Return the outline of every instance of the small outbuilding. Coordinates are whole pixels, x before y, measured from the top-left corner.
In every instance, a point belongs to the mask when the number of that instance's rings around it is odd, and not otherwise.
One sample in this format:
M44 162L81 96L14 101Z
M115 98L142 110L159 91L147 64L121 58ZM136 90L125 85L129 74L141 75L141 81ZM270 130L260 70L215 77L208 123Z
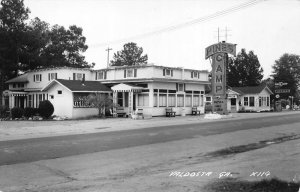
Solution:
M112 93L111 89L101 83L97 81L88 81L56 79L52 81L46 86L41 90L46 92L48 92L48 100L53 104L54 108L54 115L66 117L71 118L79 118L91 116L94 116L98 114L98 109L90 104L87 100L88 96L93 93L98 93L102 94L111 95Z

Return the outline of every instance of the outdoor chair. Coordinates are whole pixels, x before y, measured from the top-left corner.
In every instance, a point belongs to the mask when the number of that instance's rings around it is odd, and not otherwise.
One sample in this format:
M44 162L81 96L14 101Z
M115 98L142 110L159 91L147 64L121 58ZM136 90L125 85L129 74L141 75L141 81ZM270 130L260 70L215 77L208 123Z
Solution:
M192 107L192 115L200 115L201 113L201 111L197 109L199 108L195 107Z

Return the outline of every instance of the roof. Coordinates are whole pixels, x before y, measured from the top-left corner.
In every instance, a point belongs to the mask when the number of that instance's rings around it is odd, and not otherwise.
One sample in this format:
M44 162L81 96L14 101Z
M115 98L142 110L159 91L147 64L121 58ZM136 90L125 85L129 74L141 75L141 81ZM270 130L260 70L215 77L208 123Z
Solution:
M264 89L268 89L266 90L269 91L270 94L273 94L273 92L269 89L267 85L263 84L262 84L258 86L254 86L238 87L228 87L227 91L226 93L228 94L230 90L234 92L235 92L240 95L251 94L257 94L261 93ZM207 91L207 95L212 95L211 90Z
M7 81L5 82L8 83L19 83L24 82L24 83L28 82L28 74L27 73L22 75L21 75Z
M42 89L42 91L48 90L53 84L57 83L65 87L71 91L74 92L111 92L111 89L101 83L97 81L83 81L85 82L78 80L71 80L57 79L52 81L47 85L47 86Z
M257 94L261 93L264 89L266 89L272 94L273 94L271 90L269 89L267 85L263 84L262 84L258 86L254 86L238 87L231 87L232 90L239 93L243 95L246 94Z

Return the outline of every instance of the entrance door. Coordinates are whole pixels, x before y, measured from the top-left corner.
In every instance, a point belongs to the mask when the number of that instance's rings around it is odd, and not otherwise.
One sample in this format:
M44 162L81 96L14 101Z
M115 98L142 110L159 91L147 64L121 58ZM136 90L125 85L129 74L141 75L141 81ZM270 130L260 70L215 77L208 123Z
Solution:
M231 101L231 112L237 112L236 107L237 103L236 105L236 98L232 98L230 99Z
M133 94L133 109L135 112L136 108L136 94Z

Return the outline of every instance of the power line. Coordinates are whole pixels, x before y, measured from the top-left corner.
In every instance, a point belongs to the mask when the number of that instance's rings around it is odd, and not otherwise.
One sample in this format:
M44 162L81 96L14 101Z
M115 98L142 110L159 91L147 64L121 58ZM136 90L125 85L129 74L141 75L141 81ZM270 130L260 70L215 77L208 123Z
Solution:
M240 10L252 6L266 0L250 0L250 1L223 10L213 13L213 14L202 17L189 21L179 24L163 28L159 30L149 32L141 34L140 34L130 37L117 40L110 41L108 42L91 45L93 47L97 47L106 46L109 44L114 44L126 41L130 41L134 39L140 39L151 36L156 35L163 33L172 31L187 27L191 25L193 25L207 21L212 20L218 17L226 15Z

